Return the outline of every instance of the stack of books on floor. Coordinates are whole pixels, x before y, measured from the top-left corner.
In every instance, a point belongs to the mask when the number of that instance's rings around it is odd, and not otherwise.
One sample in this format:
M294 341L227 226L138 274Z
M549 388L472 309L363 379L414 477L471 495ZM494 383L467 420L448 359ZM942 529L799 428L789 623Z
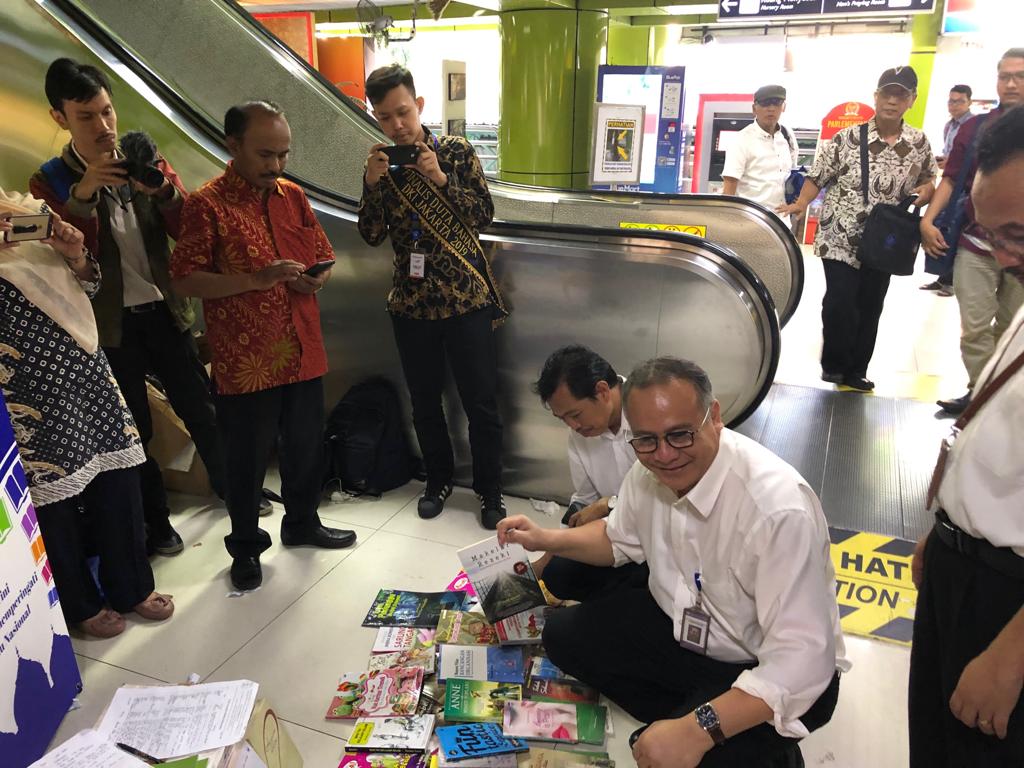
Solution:
M499 546L495 536L457 552L464 569L443 592L427 593L381 589L362 624L378 630L365 670L342 673L328 705L326 718L356 720L338 768L576 768L580 766L615 768L604 748L612 721L596 690L562 672L545 657L540 642L545 620L558 608L550 604L530 565L527 552L520 545Z

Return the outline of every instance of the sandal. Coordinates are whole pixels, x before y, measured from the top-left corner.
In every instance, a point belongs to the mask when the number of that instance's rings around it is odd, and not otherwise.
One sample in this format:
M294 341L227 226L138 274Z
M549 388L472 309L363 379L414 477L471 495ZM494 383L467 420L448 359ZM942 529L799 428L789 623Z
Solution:
M109 608L103 608L99 613L79 623L79 627L83 633L89 636L106 639L117 636L125 629L126 623L125 618L119 613Z
M144 618L157 621L161 621L170 617L174 611L174 605L172 600L172 596L162 594L157 592L153 592L143 601L134 606L133 610Z

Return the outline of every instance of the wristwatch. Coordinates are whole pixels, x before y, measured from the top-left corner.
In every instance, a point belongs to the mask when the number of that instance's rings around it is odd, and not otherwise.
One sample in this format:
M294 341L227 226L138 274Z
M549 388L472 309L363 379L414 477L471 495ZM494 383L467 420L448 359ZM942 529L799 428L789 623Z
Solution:
M617 495L612 495L608 497L607 506L609 513L613 511L616 508L618 499Z
M710 703L706 703L697 707L694 711L695 716L698 723L712 738L716 746L724 743L726 738L721 729L718 715Z

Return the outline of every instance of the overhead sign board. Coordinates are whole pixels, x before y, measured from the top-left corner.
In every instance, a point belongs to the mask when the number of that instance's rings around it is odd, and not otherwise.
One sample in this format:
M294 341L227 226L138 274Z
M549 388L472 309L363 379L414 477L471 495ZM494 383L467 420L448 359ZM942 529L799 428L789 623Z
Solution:
M804 18L816 16L902 15L934 12L936 0L718 0L718 20L767 20L779 18Z

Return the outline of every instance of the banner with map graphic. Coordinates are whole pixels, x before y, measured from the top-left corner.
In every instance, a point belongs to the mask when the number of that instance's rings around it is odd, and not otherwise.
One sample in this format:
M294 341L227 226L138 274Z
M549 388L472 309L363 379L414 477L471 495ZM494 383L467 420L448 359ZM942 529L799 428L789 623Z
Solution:
M24 768L43 754L75 696L81 689L81 679L42 540L5 404L0 394L0 568L0 753L4 767Z

